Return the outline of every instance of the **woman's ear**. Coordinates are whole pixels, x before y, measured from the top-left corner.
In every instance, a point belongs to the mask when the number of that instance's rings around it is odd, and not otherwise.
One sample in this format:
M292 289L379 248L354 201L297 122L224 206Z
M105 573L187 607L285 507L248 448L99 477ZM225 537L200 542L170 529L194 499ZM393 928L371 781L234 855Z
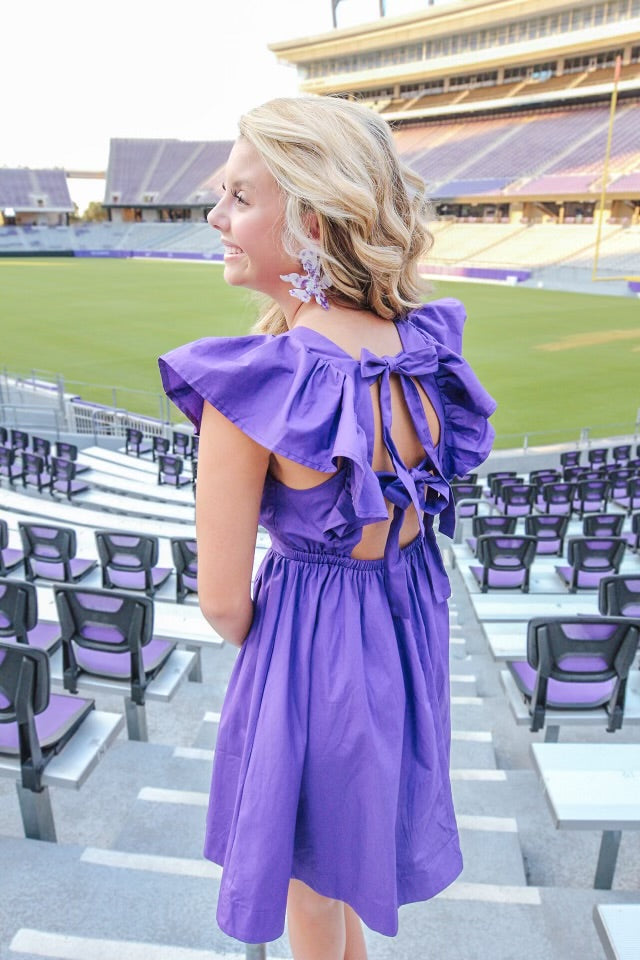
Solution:
M320 225L316 214L313 210L305 215L306 228L309 236L313 241L318 241L320 236Z

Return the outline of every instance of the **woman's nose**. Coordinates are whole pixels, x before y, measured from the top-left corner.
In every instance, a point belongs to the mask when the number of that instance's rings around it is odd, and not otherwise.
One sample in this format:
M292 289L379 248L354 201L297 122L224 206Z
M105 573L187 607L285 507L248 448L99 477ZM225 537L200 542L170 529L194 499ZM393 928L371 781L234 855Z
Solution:
M220 229L219 223L219 219L222 212L219 208L219 204L210 210L207 216L207 221L212 228L216 229Z

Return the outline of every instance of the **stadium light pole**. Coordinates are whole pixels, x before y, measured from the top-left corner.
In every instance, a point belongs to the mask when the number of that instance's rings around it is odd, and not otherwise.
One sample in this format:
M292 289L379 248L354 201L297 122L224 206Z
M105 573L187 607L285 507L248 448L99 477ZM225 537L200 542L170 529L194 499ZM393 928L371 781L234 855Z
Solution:
M332 15L332 19L333 27L337 29L337 18L336 14L337 8L339 4L343 0L331 0ZM379 17L386 17L386 0L378 0L379 10ZM430 4L433 0L429 0Z

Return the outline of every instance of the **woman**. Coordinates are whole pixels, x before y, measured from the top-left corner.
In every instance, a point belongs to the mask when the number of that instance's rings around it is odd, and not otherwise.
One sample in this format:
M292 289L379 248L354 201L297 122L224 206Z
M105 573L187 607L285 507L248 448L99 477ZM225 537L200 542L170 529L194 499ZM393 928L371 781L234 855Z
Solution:
M464 309L453 299L420 304L418 262L431 243L423 182L399 161L388 125L374 112L343 99L306 97L271 101L244 116L227 164L221 199L208 218L224 243L224 280L265 294L271 302L251 337L199 339L159 359L165 390L201 433L196 513L199 560L199 601L205 617L226 640L240 647L223 707L215 756L204 855L224 867L216 916L223 931L247 943L274 940L283 932L286 907L290 942L296 960L364 960L366 952L360 919L383 935L396 935L398 905L432 897L455 879L462 867L449 781L448 585L432 527L438 513L440 530L452 535L453 507L448 481L476 467L489 453L493 432L487 421L495 406L459 354ZM270 532L272 543L249 593L258 522Z

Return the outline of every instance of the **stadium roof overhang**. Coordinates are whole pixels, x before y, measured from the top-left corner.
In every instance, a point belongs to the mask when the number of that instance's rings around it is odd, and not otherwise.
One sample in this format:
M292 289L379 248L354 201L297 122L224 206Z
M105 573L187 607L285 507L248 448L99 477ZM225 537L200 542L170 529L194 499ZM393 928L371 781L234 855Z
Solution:
M577 3L558 4L544 0L526 0L520 3L504 0L489 2L469 2L432 7L418 14L389 19L301 39L272 44L268 47L284 62L302 67L321 60L388 48L472 29L484 29L496 24L575 7ZM531 63L539 59L585 54L637 42L640 35L640 16L626 21L604 24L563 34L474 51L472 63L466 53L354 71L301 80L300 89L306 93L327 94L372 89L392 83L409 83L468 73L470 69L481 70Z

